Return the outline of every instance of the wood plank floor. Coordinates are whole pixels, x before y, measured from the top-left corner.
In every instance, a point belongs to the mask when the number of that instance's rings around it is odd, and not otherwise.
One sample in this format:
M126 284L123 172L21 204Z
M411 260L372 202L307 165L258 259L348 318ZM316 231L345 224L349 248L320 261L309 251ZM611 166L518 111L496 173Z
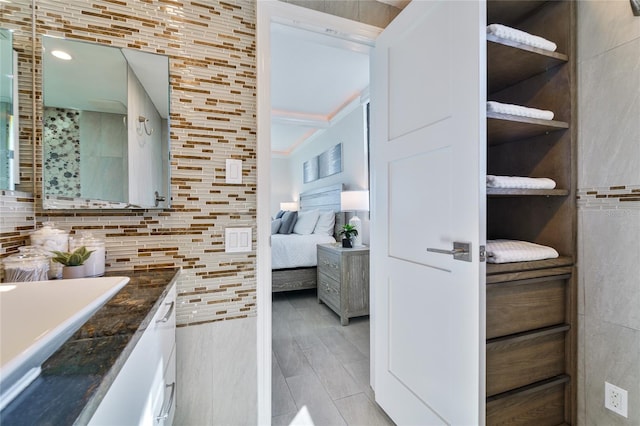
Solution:
M394 424L376 404L369 383L369 317L353 318L348 326L341 327L339 317L324 304L318 304L315 290L298 291L274 294L272 308L273 326L272 381L272 426L288 425L302 407L306 406L315 426L352 425L390 425Z

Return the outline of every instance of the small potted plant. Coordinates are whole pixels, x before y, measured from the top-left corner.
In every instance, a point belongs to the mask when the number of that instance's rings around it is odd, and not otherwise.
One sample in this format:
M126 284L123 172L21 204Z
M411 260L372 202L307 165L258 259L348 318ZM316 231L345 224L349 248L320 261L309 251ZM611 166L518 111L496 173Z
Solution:
M358 235L358 231L353 225L349 224L342 225L342 229L339 234L343 236L342 243L342 248L353 248L352 242L352 238Z
M88 251L84 245L71 252L67 252L53 251L55 256L52 260L63 265L63 272L62 276L64 279L73 278L81 278L85 277L85 270L84 263L90 256L93 251Z

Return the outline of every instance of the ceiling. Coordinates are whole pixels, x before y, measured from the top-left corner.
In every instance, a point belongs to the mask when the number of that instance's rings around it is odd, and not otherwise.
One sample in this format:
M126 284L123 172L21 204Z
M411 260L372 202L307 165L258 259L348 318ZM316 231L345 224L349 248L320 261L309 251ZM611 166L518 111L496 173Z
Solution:
M286 156L321 132L360 104L361 97L367 97L369 82L369 59L370 47L328 35L317 33L280 24L273 23L271 30L271 76L272 128L271 132L272 154Z

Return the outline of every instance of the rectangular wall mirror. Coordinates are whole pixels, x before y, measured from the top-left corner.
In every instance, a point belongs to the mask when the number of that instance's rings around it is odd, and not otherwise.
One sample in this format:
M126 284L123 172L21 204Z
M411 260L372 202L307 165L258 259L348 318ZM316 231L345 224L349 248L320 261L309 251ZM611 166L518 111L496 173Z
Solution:
M43 41L43 205L43 209L96 208L168 208L170 198L169 169L169 61L167 56L114 47L44 36Z
M0 29L0 189L9 190L15 190L15 184L19 183L18 116L18 110L17 81L14 77L17 67L17 54L13 49L12 32L6 29Z

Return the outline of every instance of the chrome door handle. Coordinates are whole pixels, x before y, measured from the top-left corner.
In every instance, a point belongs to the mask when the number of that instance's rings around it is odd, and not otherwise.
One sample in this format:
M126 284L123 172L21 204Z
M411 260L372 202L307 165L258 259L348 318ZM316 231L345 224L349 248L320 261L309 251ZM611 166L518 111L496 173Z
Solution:
M455 260L459 260L468 262L472 262L471 255L471 243L453 242L453 250L446 250L434 248L427 248L427 251L440 254L444 254L453 255Z

